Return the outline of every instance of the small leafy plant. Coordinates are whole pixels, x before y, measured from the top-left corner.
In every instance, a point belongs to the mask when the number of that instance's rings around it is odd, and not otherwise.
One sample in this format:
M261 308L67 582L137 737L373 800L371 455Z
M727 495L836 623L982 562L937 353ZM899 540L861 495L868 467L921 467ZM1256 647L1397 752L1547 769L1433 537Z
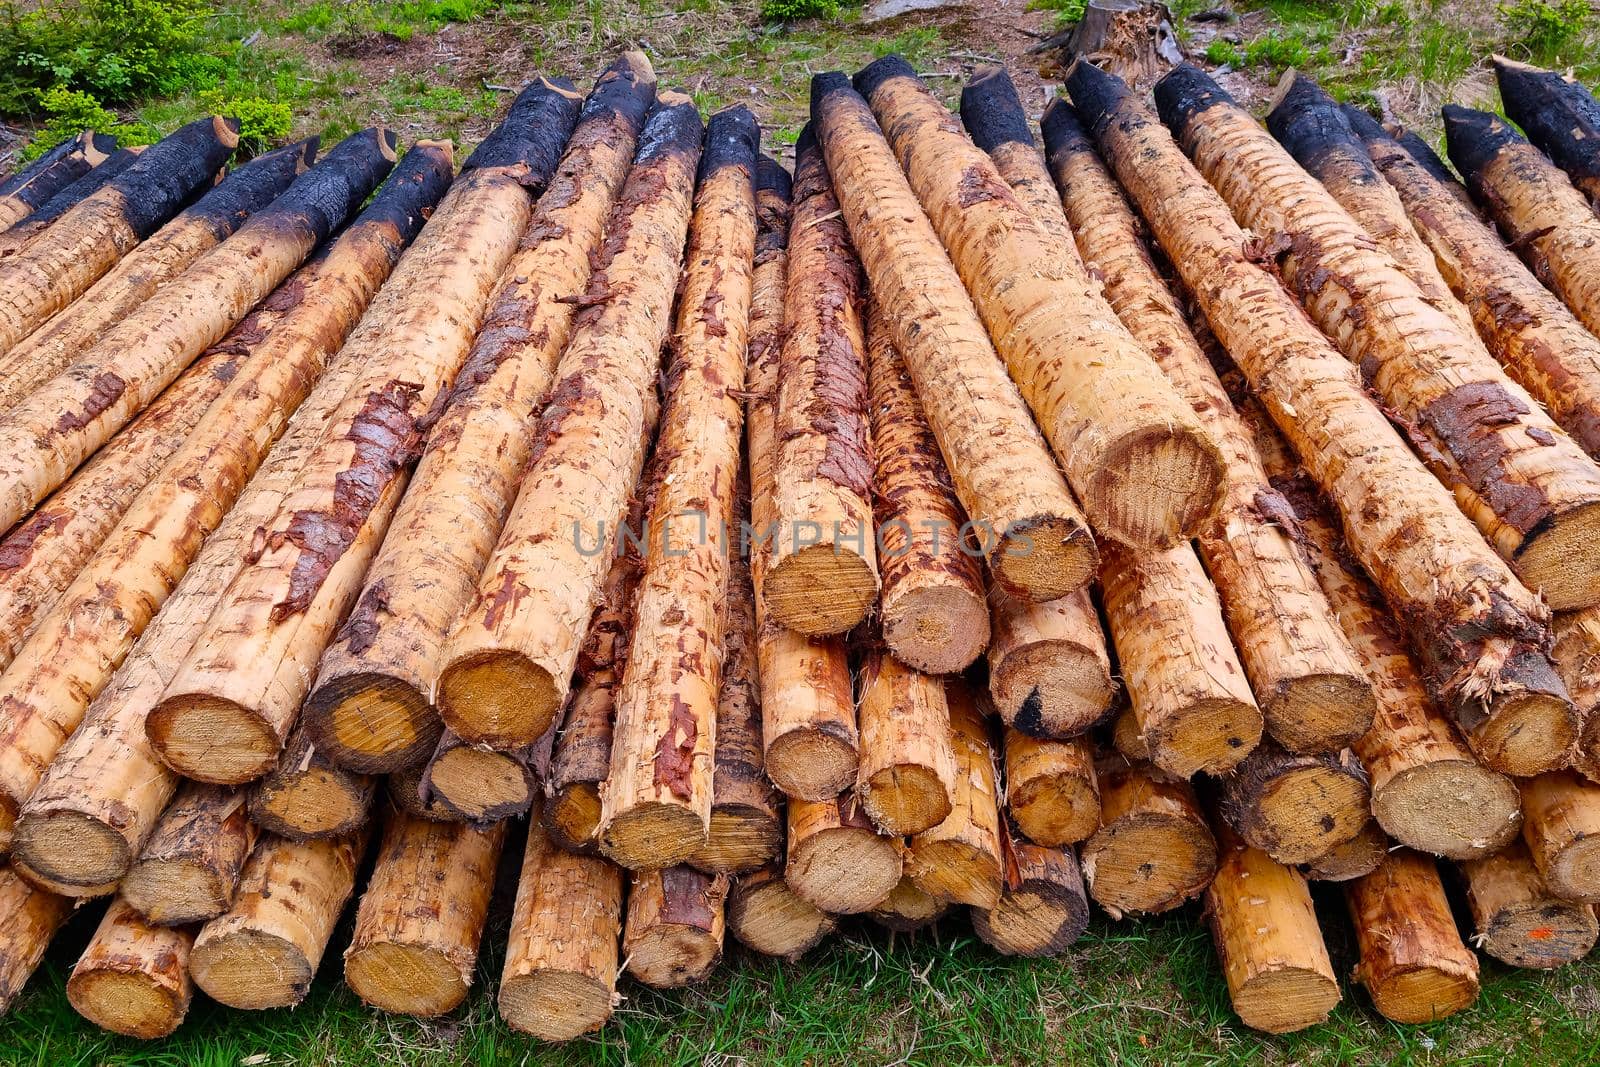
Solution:
M831 19L838 16L840 9L839 0L762 0L760 12L762 20L770 22L786 22L809 18Z
M1497 11L1507 30L1535 57L1550 57L1577 38L1591 19L1589 0L1516 0L1512 3L1499 5Z

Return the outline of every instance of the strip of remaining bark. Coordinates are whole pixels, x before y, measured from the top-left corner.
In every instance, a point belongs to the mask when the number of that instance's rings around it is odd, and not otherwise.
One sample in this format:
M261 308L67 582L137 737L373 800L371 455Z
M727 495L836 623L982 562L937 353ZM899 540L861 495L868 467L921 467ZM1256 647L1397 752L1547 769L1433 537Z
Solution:
M324 654L304 714L321 745L339 762L366 772L389 771L425 760L440 735L440 720L429 699L448 629L470 599L504 522L536 438L525 431L547 400L558 359L571 334L578 303L570 299L588 286L603 225L624 181L646 110L654 98L655 76L642 52L627 52L606 69L587 98L567 149L509 263L451 393L449 406L428 436L428 444L377 558L370 567L354 613Z
M1007 595L996 583L989 588L989 604L994 630L987 652L990 694L1006 726L1035 737L1067 737L1083 733L1107 718L1118 692L1099 615L1086 589L1049 602L1031 603Z
M1235 774L1223 780L1219 809L1223 817L1251 846L1267 852L1277 862L1290 865L1309 862L1357 835L1369 821L1371 804L1367 775L1356 756L1348 750L1330 754L1296 755L1267 740L1239 765Z
M1400 629L1364 573L1351 558L1328 506L1253 404L1244 409L1276 491L1285 503L1285 517L1315 564L1318 577L1372 683L1379 710L1372 726L1353 746L1371 778L1372 811L1389 834L1412 848L1453 858L1468 858L1497 850L1515 835L1521 819L1514 783L1500 771L1479 764L1473 753L1505 770L1506 749L1521 730L1547 728L1536 719L1526 723L1502 715L1499 735L1493 719L1468 737L1470 748L1437 709L1407 651Z
M51 149L0 184L0 230L9 228L45 203L68 185L92 170L117 150L117 139L113 136L86 130Z
M615 684L617 680L612 672L603 670L579 682L570 696L566 715L557 739L550 775L546 783L543 815L545 828L558 846L569 851L594 851L600 816L599 788L609 772Z
M1357 128L1375 165L1397 193L1419 238L1426 243L1451 290L1467 307L1482 339L1500 362L1592 456L1600 453L1600 339L1591 334L1556 295L1537 279L1479 216L1452 196L1449 188L1371 120Z
M950 901L937 898L916 884L909 874L903 874L895 888L868 913L874 922L896 933L913 933L932 926L951 911L953 906Z
M986 943L1003 954L1028 957L1056 956L1064 952L1087 930L1089 907L1077 858L1071 849L1040 846L1011 834L1007 841L1005 878L998 903L990 909L974 908L971 914L974 932Z
M336 924L353 890L356 873L369 840L367 830L345 838L299 842L268 836L260 842L241 876L239 890L228 912L206 923L198 933L189 959L194 981L211 998L230 1007L255 1010L296 1006L305 998Z
M636 601L632 641L617 694L611 766L601 796L600 849L628 869L659 868L684 862L707 842L711 812L717 701L722 679L723 635L722 604L728 590L730 528L741 512L733 504L740 463L741 403L755 233L754 174L759 128L747 108L719 111L708 125L668 379L669 391L658 448L663 460L649 519L648 551Z
M786 795L814 801L830 800L857 780L858 736L852 684L845 644L838 638L813 638L788 629L769 617L762 592L769 555L759 542L750 546L757 627L756 648L761 690L763 764L768 777ZM786 288L789 178L783 168L766 157L759 158L756 173L758 225L746 357L746 448L749 466L751 525L757 536L777 526L774 475L778 455L777 402Z
M729 876L707 874L685 866L635 872L629 892L622 944L627 971L639 981L656 988L677 988L705 980L721 959L725 927L724 910Z
M162 926L175 926L210 920L224 913L233 904L241 873L257 842L259 829L248 817L245 794L232 788L193 783L186 786L167 808L120 885L121 895L150 921Z
M858 914L878 906L900 881L904 865L901 840L878 835L852 793L844 793L836 798L819 802L791 799L787 806L787 848L784 877L788 885L804 900L831 914Z
M0 357L0 411L64 370L161 287L233 233L255 212L265 207L312 164L320 139L313 138L265 154L235 171L121 259L80 297Z
M90 889L116 882L127 870L178 785L178 775L163 764L145 734L145 719L235 574L242 568L258 528L271 520L322 432L327 418L353 382L359 365L337 360L320 378L217 531L212 534L165 605L45 773L19 818L16 849L35 871L47 872L52 879ZM355 279L362 276L361 263L390 264L400 254L400 237L388 223L366 223L352 225L325 261ZM299 314L317 312L314 301ZM365 247L368 258L355 254Z
M0 262L0 353L10 349L47 319L73 301L130 250L179 210L192 194L213 180L238 143L238 120L212 116L189 123L150 148L133 165L100 190L64 213L54 225L15 255Z
M938 674L963 670L990 644L990 621L979 564L963 539L964 517L936 442L878 302L869 300L867 319L867 375L874 461L872 484L882 586L878 612L884 641L894 656L917 670Z
M387 820L373 873L361 898L349 946L344 953L344 980L365 1004L387 1011L429 1018L452 1010L466 999L471 986L506 829L504 822L483 830L456 824L443 824L394 812Z
M781 865L774 863L736 877L730 889L726 903L726 924L728 933L746 947L762 954L794 961L817 945L837 928L837 919L799 896L785 881Z
M1390 849L1396 847L1377 821L1370 818L1361 831L1347 840L1333 846L1321 855L1299 866L1300 871L1311 881L1344 882L1363 877L1377 869Z
M66 982L67 999L76 1012L99 1027L122 1035L149 1040L170 1035L182 1024L192 999L193 985L189 971L189 956L195 935L193 927L164 927L151 924L121 896L113 900Z
M1547 640L1544 606L1485 543L1452 497L1426 469L1367 395L1353 366L1338 353L1273 277L1246 256L1251 246L1220 196L1201 178L1154 116L1118 80L1079 62L1067 80L1080 114L1202 308L1215 335L1237 362L1318 484L1339 505L1350 550L1377 582L1394 612L1405 617L1428 665L1433 686L1447 705L1473 723L1526 697L1526 670L1505 670L1516 655L1528 656ZM1428 530L1428 537L1410 536L1410 530Z
M1600 517L1600 469L1498 365L1476 336L1427 303L1418 287L1313 178L1207 75L1187 64L1174 70L1156 87L1157 107L1180 143L1244 223L1265 237L1258 253L1274 263L1281 278L1403 424L1433 472L1456 493L1461 505L1522 579L1558 607L1576 607L1600 597L1600 566L1573 565L1572 558L1593 540Z
M866 104L841 73L815 76L812 83L812 119L841 203L841 208L894 344L903 357L980 548L994 576L1012 594L1030 601L1053 600L1079 589L1093 576L1097 556L1086 523L1023 399L1001 363L967 292Z
M1170 910L1201 894L1218 869L1217 844L1190 783L1172 778L1151 763L1129 761L1120 755L1100 757L1097 768L1101 807L1101 826L1079 849L1083 872L1091 896L1115 919L1130 913L1157 913Z
M1061 741L1033 738L1007 727L1003 736L1006 810L1026 838L1039 845L1056 847L1084 841L1099 828L1101 813L1092 741L1085 737Z
M485 145L516 150L506 162L488 166L475 154L345 345L345 357L361 360L364 372L332 419L299 484L264 532L262 553L239 574L150 719L150 733L168 762L191 777L242 782L270 769L309 689L317 660L359 592L361 578L395 511L416 447L441 410L500 274L530 216L532 195L544 186L576 118L576 96L567 85L537 82ZM505 133L526 119L533 124L511 147L502 143Z
M1396 191L1383 180L1345 111L1313 79L1292 70L1284 74L1275 89L1266 122L1269 131L1307 172L1311 174L1409 278L1428 304L1448 317L1469 337L1475 332L1471 318L1445 281L1431 252L1413 226Z
M1340 1000L1340 992L1317 920L1307 882L1298 872L1271 859L1266 853L1251 847L1224 825L1218 826L1222 857L1205 896L1205 917L1223 969L1233 1007L1247 1026L1270 1033L1289 1033L1323 1022Z
M374 128L348 138L303 175L267 209L256 213L239 231L109 329L69 367L39 387L0 421L0 526L8 526L64 480L73 469L152 400L202 351L217 341L288 276L377 183L393 164L392 135Z
M605 859L570 854L553 846L536 814L530 819L497 1003L500 1015L512 1029L549 1041L565 1041L598 1029L608 1021L619 998L616 993L623 900L623 871Z
M1373 701L1369 686L1292 534L1271 518L1276 501L1254 447L1223 386L1192 331L1181 302L1154 263L1145 242L1145 230L1082 129L1071 106L1059 98L1051 102L1041 122L1051 168L1080 254L1093 275L1104 284L1106 297L1135 338L1141 341L1218 442L1226 463L1222 502L1213 522L1200 529L1196 545L1219 595L1225 619L1269 733L1293 750L1334 750L1351 742L1371 722Z
M1556 614L1554 625L1555 639L1550 658L1572 697L1583 720L1583 728L1572 754L1572 766L1590 780L1600 782L1600 716L1595 713L1600 706L1600 609L1588 609L1578 612Z
M785 304L785 330L779 358L774 506L776 515L762 595L769 614L780 623L808 635L843 633L860 622L878 598L879 578L871 502L873 465L869 428L861 269L842 218L822 152L808 124L797 141Z
M557 373L549 405L532 431L535 442L519 493L471 601L446 642L434 695L445 723L465 738L507 748L529 743L544 733L565 702L577 653L617 542L616 529L641 469L648 433L656 414L655 383L688 222L694 170L702 137L699 115L681 94L665 94L641 135L641 151L613 209L600 256Z
M74 908L72 899L37 888L24 879L8 864L0 864L0 948L0 1015L7 1011L42 959L57 930L65 923Z
M1200 771L1218 775L1234 768L1262 742L1263 719L1227 630L1218 596L1193 549L1187 544L1138 556L1119 546L1106 546L1102 554L1101 581L1106 617L1117 650L1121 672L1127 686L1142 745L1151 761L1176 777L1187 778Z
M875 61L854 82L871 104L901 163L1054 450L1096 532L1140 549L1166 548L1197 533L1217 507L1224 466L1216 444L1191 409L1157 371L1146 348L1124 327L1074 251L1062 210L1014 86L1002 67L980 67L962 93L961 114L972 140L898 55Z
M1600 104L1587 87L1573 77L1495 55L1492 60L1505 113L1527 137L1569 175L1573 185L1600 203L1600 150L1595 139L1600 138Z
M247 788L250 819L265 831L296 840L343 836L355 831L366 821L377 786L377 779L338 766L320 749L302 724L290 733L278 763L268 774Z
M249 351L216 350L200 358L130 425L109 441L95 456L0 543L0 667L8 665L41 618L45 616L151 480L159 474L169 458L181 448L214 402L253 354Z
M466 822L463 818L440 802L438 798L423 787L422 778L426 766L412 766L388 775L385 780L387 793L392 803L398 808L416 817L442 822Z
M146 146L134 146L117 150L82 176L60 190L23 219L0 233L0 262L16 256L65 213L108 184L136 161L145 150Z
M258 314L271 332L257 336L248 317L230 341L249 346L252 356L208 411L205 420L136 501L7 670L6 725L0 736L0 817L30 795L64 739L79 723L201 550L209 532L217 530L348 330L389 270L449 174L449 156L425 150L401 169L399 179L307 275L304 286L293 281ZM112 694L94 732L73 753L119 762L137 747L135 773L99 782L88 791L99 803L110 785L146 792L155 802L138 810L152 818L165 798L149 790L171 789L171 775L152 772L138 736L155 695L147 688L168 683L174 673L170 657L182 658L201 631L199 613L212 611L239 564L215 548L197 586L152 645L160 654L141 656ZM271 518L253 513L253 525L232 524L227 533L230 555L247 556L255 547L256 528ZM113 805L113 825L128 814ZM298 473L303 459L286 459Z
M1594 946L1600 934L1594 907L1587 903L1566 900L1552 894L1520 840L1493 855L1464 862L1460 865L1466 884L1466 897L1476 929L1474 944L1494 958L1512 966L1543 969L1554 968L1584 958Z
M911 670L879 648L869 648L861 669L859 720L861 735L861 759L856 791L861 806L881 833L897 836L917 835L938 825L952 813L957 773L951 738L951 720L943 681Z
M738 874L759 869L783 853L783 824L776 791L763 771L760 694L756 650L756 614L747 558L736 544L730 546L729 576L723 611L723 667L715 724L715 751L711 814L707 842L687 860L694 868L713 873ZM737 500L748 499L747 485L742 477L736 489Z
M1461 940L1433 858L1405 849L1389 853L1377 871L1347 884L1346 896L1361 955L1352 978L1366 988L1380 1014L1389 1019L1408 1024L1432 1022L1464 1010L1476 1001L1479 989L1478 957Z
M420 786L432 802L471 824L484 826L527 813L549 775L556 729L554 725L532 745L506 752L469 745L451 731L445 730L432 757L423 769Z
M937 825L912 837L907 848L904 873L920 888L938 900L993 909L999 901L1004 873L996 772L989 723L966 681L953 677L944 683L949 716L949 741L953 754L953 784L950 813Z
M1570 771L1559 771L1520 781L1524 819L1523 837L1533 861L1552 894L1564 899L1600 903L1600 786Z

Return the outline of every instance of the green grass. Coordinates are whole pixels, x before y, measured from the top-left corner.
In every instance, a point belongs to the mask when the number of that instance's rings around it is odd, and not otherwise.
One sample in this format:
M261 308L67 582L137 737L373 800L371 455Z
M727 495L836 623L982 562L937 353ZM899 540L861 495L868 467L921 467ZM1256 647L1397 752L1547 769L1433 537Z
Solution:
M308 1064L399 1062L425 1067L501 1064L1041 1064L1556 1064L1600 1063L1600 963L1590 961L1551 973L1513 971L1487 961L1479 1005L1453 1019L1422 1026L1397 1026L1379 1018L1353 986L1328 1023L1277 1038L1248 1031L1233 1016L1208 937L1194 907L1161 919L1115 925L1099 917L1088 935L1063 959L1035 961L1004 959L973 939L959 918L918 937L892 936L866 923L848 924L840 936L794 965L764 959L730 946L729 958L705 985L674 993L653 992L625 979L617 1017L599 1036L564 1046L544 1046L512 1033L495 1017L490 997L498 981L508 904L497 898L473 996L460 1013L428 1023L369 1012L340 984L337 959L349 929L346 917L307 1002L296 1010L253 1013L222 1009L198 995L184 1028L164 1042L144 1043L108 1036L78 1019L64 1000L64 974L91 930L91 914L76 919L0 1029L0 1063L46 1067ZM1319 886L1319 907L1336 972L1347 976L1355 962L1338 893Z

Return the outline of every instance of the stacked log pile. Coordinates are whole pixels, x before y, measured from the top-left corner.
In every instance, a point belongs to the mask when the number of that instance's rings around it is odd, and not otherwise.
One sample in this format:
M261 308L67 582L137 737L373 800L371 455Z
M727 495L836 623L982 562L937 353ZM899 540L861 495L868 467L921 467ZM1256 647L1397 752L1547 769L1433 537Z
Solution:
M1156 84L1153 108L1116 77L1080 60L1035 126L1004 69L977 69L952 114L899 56L816 78L791 172L767 154L748 108L701 113L630 51L583 94L562 78L535 79L455 175L452 145L363 130L317 158L315 140L268 152L200 193L234 150L236 123L209 117L138 153L85 133L0 186L0 586L0 1009L16 997L74 906L106 905L66 988L72 1007L108 1031L156 1039L181 1026L196 991L238 1010L298 1005L331 950L360 1000L383 1013L441 1016L471 997L487 938L506 938L495 1003L513 1030L561 1042L605 1027L630 980L661 988L703 982L735 948L794 961L852 921L910 934L958 912L996 953L1063 954L1099 912L1115 923L1186 908L1206 921L1232 1003L1245 1025L1277 1034L1317 1024L1343 996L1312 894L1343 895L1368 999L1396 1023L1432 1022L1476 1001L1480 951L1513 966L1552 968L1585 956L1600 935L1600 288L1598 103L1575 82L1506 60L1496 66L1511 117L1445 108L1452 172L1436 155L1290 73L1261 124L1198 68L1182 64ZM509 930L490 934L496 883L515 887Z

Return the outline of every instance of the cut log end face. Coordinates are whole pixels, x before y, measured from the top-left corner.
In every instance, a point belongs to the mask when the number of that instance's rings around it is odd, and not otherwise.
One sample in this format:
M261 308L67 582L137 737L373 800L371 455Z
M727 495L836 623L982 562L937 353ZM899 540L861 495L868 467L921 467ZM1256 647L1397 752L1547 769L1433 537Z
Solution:
M216 871L203 863L179 859L153 859L139 862L130 870L120 886L123 896L150 921L159 925L173 926L206 921L223 913L230 906L236 886L223 882Z
M196 983L213 999L232 1008L255 1010L296 1006L305 998L314 975L310 963L300 949L287 939L257 930L241 929L215 938L198 940L191 957L191 967Z
M1248 980L1233 992L1233 1004L1241 1019L1251 1027L1269 1033L1287 1033L1297 1031L1324 1021L1341 999L1337 981L1317 970L1297 967L1285 967L1266 971Z
M1502 773L1518 777L1529 777L1563 766L1578 737L1578 717L1572 704L1564 695L1526 690L1510 694L1494 703L1493 713L1474 728L1465 731L1469 746L1482 763Z
M544 824L552 839L562 848L568 851L593 849L600 824L601 806L598 786L591 782L580 782L563 787L547 800L542 811Z
M1216 842L1209 832L1191 820L1160 813L1146 812L1123 818L1101 829L1085 843L1082 855L1083 873L1092 898L1116 918L1128 913L1158 913L1174 909L1203 891L1216 871L1218 860Z
M1160 728L1150 727L1143 732L1143 743L1153 762L1175 776L1185 778L1201 772L1217 775L1230 771L1247 758L1259 740L1263 729L1263 718L1259 709L1251 702L1229 698L1215 698L1195 702Z
M951 903L936 897L922 888L909 876L904 876L888 896L871 910L871 917L880 925L897 932L909 933L926 928L939 920L951 910Z
M99 1027L121 1035L149 1040L171 1035L182 1022L188 1007L188 1001L140 970L131 968L125 970L101 969L74 973L67 983L67 994L74 1011Z
M1380 1014L1389 1019L1408 1024L1423 1024L1448 1017L1471 1006L1477 1000L1479 985L1475 978L1434 967L1419 965L1414 968L1394 973L1381 982L1367 984L1367 990Z
M1056 846L1079 842L1091 836L1099 827L1099 799L1091 780L1076 774L1063 773L1029 779L1021 784L1008 784L1006 799L1007 809L1020 830L1029 840L1041 845Z
M761 594L772 616L798 632L818 636L841 633L861 622L876 602L878 594L878 575L868 561L835 545L810 545L786 556L766 573Z
M1127 545L1167 547L1202 530L1222 499L1223 466L1220 454L1212 440L1194 426L1161 426L1122 436L1107 453L1087 485L1078 490L1095 527Z
M1342 882L1362 877L1376 870L1381 864L1390 844L1389 839L1375 821L1369 821L1363 830L1348 840L1333 846L1330 850L1304 866L1303 872L1308 879L1316 881Z
M707 842L708 827L697 814L682 805L652 801L639 804L616 816L605 828L599 840L600 851L618 865L630 870L652 870L674 866L685 862Z
M1003 722L1031 736L1064 737L1082 733L1105 717L1112 707L1117 690L1103 658L1093 650L1071 641L1045 641L1023 648L1001 659L991 672L990 688Z
M900 881L903 863L897 841L883 837L864 827L840 826L818 832L791 850L784 876L796 893L818 907L833 914L857 914L872 909L893 891Z
M1077 864L1070 853L1059 853L1048 870L1031 870L1017 879L1015 885L1007 885L996 905L989 909L973 909L972 916L974 930L980 938L996 950L1010 955L1040 957L1059 955L1081 936L1088 926L1089 910ZM1026 844L1026 849L1038 852L1048 851Z
M830 800L855 782L858 766L858 753L854 742L824 728L806 728L793 730L772 739L765 751L765 769L770 779L786 796L811 801Z
M19 820L13 842L13 853L35 872L69 895L98 896L104 892L107 885L114 885L128 869L132 858L127 839L115 829L100 820L76 811L62 810L26 814Z
M858 795L863 811L881 832L902 836L916 834L938 825L950 814L952 804L949 789L934 767L912 764L898 764L888 767L858 783Z
M372 780L325 768L309 767L304 771L266 782L254 793L250 803L250 813L253 821L274 833L296 839L336 836L354 831L366 821L372 792Z
M917 670L931 674L946 674L965 670L989 645L990 619L984 598L976 591L956 585L909 589L894 599L891 611L886 592L882 623L883 639L896 658Z
M1313 674L1293 678L1263 706L1266 728L1276 740L1295 753L1336 751L1353 743L1370 728L1376 708L1371 686L1362 679L1346 674Z
M1522 825L1521 800L1516 787L1508 777L1475 763L1456 760L1442 760L1418 765L1392 777L1373 797L1373 815L1389 836L1418 851L1453 859L1470 859L1497 851L1516 836Z
M996 579L1011 595L1035 603L1057 600L1080 590L1092 579L1099 565L1099 557L1092 538L1084 526L1072 519L1050 516L1013 523L1009 529L995 532L994 546L988 555L989 565Z
M497 751L483 751L464 744L440 754L427 770L429 786L437 800L468 821L482 824L520 815L528 811L534 799L534 787L523 765L515 756Z
M548 1041L567 1041L598 1030L611 1018L617 996L605 984L588 975L547 969L507 979L501 986L498 1003L501 1016L512 1029Z
M365 1004L385 1011L419 1017L433 1017L452 1010L466 1000L469 990L457 964L438 948L428 945L383 941L353 949L344 960L345 981Z
M341 677L315 690L306 708L306 720L319 747L333 756L340 765L365 773L384 773L417 763L427 757L437 743L442 727L438 716L423 694L391 676L362 672Z
M278 758L282 741L273 728L249 709L225 699L201 693L183 695L162 703L150 714L146 724L147 736L165 763L189 779L218 784L243 784L270 771Z
M693 854L688 863L700 870L732 874L744 873L759 868L781 853L783 844L783 830L778 818L772 810L750 805L713 807L707 843Z
M1555 968L1583 958L1593 948L1600 933L1594 908L1588 904L1547 898L1527 901L1499 909L1488 924L1479 931L1479 945L1496 959L1513 966L1540 969Z
M1560 851L1553 859L1545 875L1552 891L1566 899L1593 903L1600 902L1600 837L1581 837Z
M746 947L765 955L794 960L817 945L837 927L837 920L796 894L780 876L737 882L727 900L727 922L729 932Z
M503 750L527 746L542 736L560 710L564 687L545 669L513 651L490 650L452 662L443 672L438 683L439 710L447 726L470 743L484 743Z

